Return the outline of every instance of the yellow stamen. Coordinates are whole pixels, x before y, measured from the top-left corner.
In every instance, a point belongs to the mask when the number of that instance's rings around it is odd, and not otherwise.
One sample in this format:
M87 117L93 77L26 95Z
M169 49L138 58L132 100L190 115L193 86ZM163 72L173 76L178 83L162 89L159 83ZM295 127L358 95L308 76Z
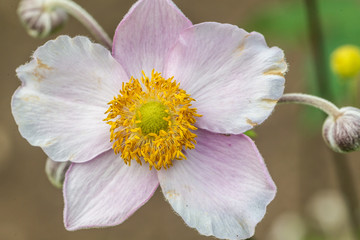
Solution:
M120 153L125 163L130 165L131 160L136 160L140 165L144 162L148 163L151 170L153 166L158 170L172 166L172 161L186 159L182 151L185 149L191 149L195 148L196 140L195 142L196 135L193 131L198 129L194 126L196 118L202 116L196 113L196 108L191 108L191 101L195 101L184 90L180 89L180 85L172 78L164 79L161 74L153 71L152 71L150 80L144 73L140 81L132 77L128 83L122 85L119 95L109 102L110 107L105 113L109 115L104 119L110 126L110 139L113 143L113 149L116 154Z

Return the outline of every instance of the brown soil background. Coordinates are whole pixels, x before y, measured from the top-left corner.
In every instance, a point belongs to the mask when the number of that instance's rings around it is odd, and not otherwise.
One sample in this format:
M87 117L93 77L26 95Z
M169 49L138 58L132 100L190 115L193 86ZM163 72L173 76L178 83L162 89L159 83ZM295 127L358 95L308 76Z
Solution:
M49 39L39 40L29 37L17 19L16 10L18 0L0 0L0 27L1 31L0 46L0 100L0 240L81 240L150 239L169 239L173 240L188 239L207 239L185 225L180 217L175 215L159 189L149 202L121 225L104 229L83 230L74 232L67 232L64 228L62 220L63 202L61 191L52 187L48 181L44 172L45 156L41 149L30 146L19 134L11 113L10 104L11 96L20 83L15 74L15 70L18 66L27 62L35 49ZM256 143L266 162L272 176L278 187L278 193L275 199L269 206L264 220L257 226L256 239L267 239L271 224L283 213L289 211L302 211L310 197L318 190L338 187L333 166L331 162L331 155L321 138L321 129L311 133L301 130L300 113L304 108L300 106L285 105L278 106L270 118L262 125L256 129L258 135ZM260 9L272 4L279 4L289 0L177 0L176 3L194 23L209 21L237 24L249 31L246 25L246 19ZM134 1L126 0L111 0L95 1L77 0L79 4L87 9L100 23L110 35ZM287 76L286 92L305 92L305 81L304 60L309 51L307 37L303 36L303 44L297 49L280 46L284 49L291 68ZM76 20L70 18L69 23L58 33L72 35L90 35ZM352 167L356 183L360 182L358 174L360 169L359 153L348 154L348 161ZM266 38L270 46L279 45L270 38Z

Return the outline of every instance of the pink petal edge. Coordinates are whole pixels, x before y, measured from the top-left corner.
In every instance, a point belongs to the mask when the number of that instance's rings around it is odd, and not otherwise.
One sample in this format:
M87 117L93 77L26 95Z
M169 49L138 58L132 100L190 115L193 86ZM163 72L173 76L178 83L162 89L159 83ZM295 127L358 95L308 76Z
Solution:
M198 230L201 235L212 236L223 239L247 239L254 234L255 227L265 215L267 206L273 199L276 193L276 187L267 170L264 162L253 141L246 136L242 135L225 136L220 134L212 133L205 130L198 130L198 143L195 149L186 152L187 160L175 162L173 167L165 171L160 171L158 175L161 187L165 197L177 213L182 217L186 224Z
M66 210L69 209L69 203L66 196L66 192L67 190L69 177L70 173L75 165L81 165L88 164L91 162L86 162L88 163L79 163L81 164L74 163L71 165L66 173L63 187L64 205L63 217L64 223L65 228L69 231L74 231L82 229L97 228L101 228L106 227L115 226L120 224L130 217L133 214L151 198L155 192L159 185L159 183L156 175L156 179L157 183L154 186L150 192L149 196L143 199L144 200L138 203L136 208L131 211L123 217L117 221L114 222L110 224L92 224L73 227L72 227L68 221L69 212ZM138 167L148 168L145 166L135 166ZM138 164L134 162L132 164L136 165ZM146 181L147 184L151 181ZM103 155L107 153L104 153L100 155ZM149 171L149 168L145 170ZM112 150L107 151L111 151L112 153ZM101 156L98 157L101 158ZM133 165L132 166L129 167L133 167Z
M154 68L158 72L162 72L164 67L166 58L181 32L188 27L193 26L191 22L171 0L138 0L131 8L117 27L115 32L113 42L112 55L123 65L129 76L133 76L139 79L142 75L141 71L145 72L148 76ZM149 18L143 19L148 14L152 19L152 24L146 27ZM154 7L156 11L163 10L163 12L155 14L149 13ZM158 35L163 36L159 41ZM147 9L140 13L141 9ZM133 25L134 21L139 23Z
M196 123L199 128L206 129L213 132L235 134L240 134L263 122L272 112L278 99L282 96L284 88L286 65L283 51L276 47L268 47L264 38L260 33L253 32L249 33L231 24L223 24L212 22L205 22L189 27L181 33L177 42L172 49L167 60L164 73L166 77L173 77L180 83L180 87L185 90L196 100L193 105L202 116Z

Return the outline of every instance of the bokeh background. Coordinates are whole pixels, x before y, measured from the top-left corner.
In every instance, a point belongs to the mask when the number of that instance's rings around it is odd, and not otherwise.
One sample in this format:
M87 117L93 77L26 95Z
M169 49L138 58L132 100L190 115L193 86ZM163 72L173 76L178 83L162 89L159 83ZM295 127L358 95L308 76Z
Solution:
M20 135L11 113L10 104L11 96L20 83L15 74L15 69L29 60L32 53L36 48L56 35L43 39L34 39L27 35L17 17L16 11L18 0L0 0L0 100L0 240L81 240L150 239L192 240L211 239L199 235L196 231L186 226L180 217L175 214L159 189L149 202L122 224L116 227L69 232L64 229L62 216L63 208L62 192L51 185L44 172L46 156L40 148L32 147ZM266 162L270 172L278 188L278 194L268 208L267 214L256 230L255 239L282 240L281 234L290 231L290 236L286 240L307 239L324 239L324 231L316 209L324 219L336 220L347 221L338 192L339 186L333 161L333 156L323 141L321 135L321 123L324 116L317 111L304 106L286 105L278 105L274 112L266 122L255 129L257 134L255 141ZM285 92L316 92L314 67L308 33L308 26L304 1L299 0L174 0L181 10L195 23L210 21L235 24L248 31L256 30L264 34L269 46L278 46L284 49L290 70L286 76L287 81ZM336 47L343 44L360 44L360 3L352 0L319 0L321 21L324 27L326 57ZM99 1L77 0L77 2L91 13L112 37L117 25L135 0L105 0ZM340 159L350 165L357 191L360 192L360 153L349 153L346 159ZM83 35L91 37L87 30L75 19L70 18L67 24L56 34ZM344 100L335 76L329 72L329 81L340 104L350 104ZM320 201L314 211L314 201L324 195L327 202ZM346 231L348 223L342 223L340 231ZM333 239L349 239L344 236Z

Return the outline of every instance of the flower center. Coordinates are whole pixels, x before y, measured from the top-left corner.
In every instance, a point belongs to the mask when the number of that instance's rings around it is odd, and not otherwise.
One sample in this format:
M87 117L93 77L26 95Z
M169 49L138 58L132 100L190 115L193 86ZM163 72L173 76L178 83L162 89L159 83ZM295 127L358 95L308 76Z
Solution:
M110 106L106 113L108 118L104 119L110 126L110 139L113 143L113 149L116 155L120 153L122 158L126 164L130 165L132 160L136 160L140 165L144 162L149 164L149 168L155 167L158 170L172 166L172 161L186 159L183 150L195 148L196 140L195 128L196 117L202 117L196 113L196 108L191 108L191 102L194 101L180 86L173 78L165 79L158 73L153 70L150 80L144 73L140 80L131 77L128 83L124 83L119 95L108 103Z
M140 120L140 123L138 123L139 128L140 127L143 134L146 135L150 133L154 133L159 134L160 129L161 130L165 130L165 132L168 128L168 122L163 119L169 116L166 106L160 102L153 101L142 105L139 109L138 112L137 116L137 120Z

